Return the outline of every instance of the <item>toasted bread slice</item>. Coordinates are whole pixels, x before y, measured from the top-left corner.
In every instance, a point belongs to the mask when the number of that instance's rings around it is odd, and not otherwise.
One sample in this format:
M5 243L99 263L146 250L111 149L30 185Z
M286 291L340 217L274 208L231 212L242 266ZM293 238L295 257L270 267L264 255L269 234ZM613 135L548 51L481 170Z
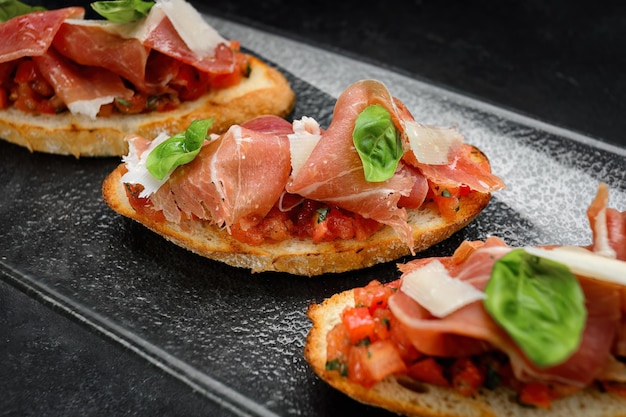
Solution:
M129 203L124 184L119 180L126 171L125 165L121 164L103 182L103 196L108 205L118 213L135 220L174 243L202 256L237 267L249 269L253 272L274 271L285 272L296 275L313 276L328 273L336 273L365 268L376 264L394 260L411 253L410 248L402 242L391 227L385 226L365 240L336 240L331 242L315 243L310 239L292 239L275 243L270 243L254 246L243 243L233 238L224 230L206 221L191 220L178 224L165 221L156 221L146 217L134 210ZM490 194L474 192L460 198L460 210L451 218L442 217L434 203L427 203L418 209L408 210L408 221L413 228L414 252L420 252L445 239L464 227L484 209L490 200ZM487 157L475 148L472 156L478 161L485 161Z
M464 396L452 389L431 385L416 381L406 376L390 376L370 388L352 382L335 371L325 370L327 345L326 335L340 320L340 314L345 307L354 306L354 297L353 290L348 290L330 297L319 304L314 303L309 306L307 314L312 323L312 327L307 337L304 350L305 358L315 373L329 385L361 403L383 408L401 415L427 417L472 417L477 416L548 417L566 416L605 417L626 416L626 398L603 392L592 386L575 394L553 401L550 409L526 407L516 403L515 393L507 388L501 387L493 390L483 389L478 395L471 397Z
M250 77L244 78L240 84L229 88L212 91L193 101L184 102L181 106L172 111L130 115L118 114L93 120L85 115L74 115L68 112L54 115L32 115L13 108L0 110L0 138L35 151L58 154L79 156L121 156L127 154L128 146L124 139L129 133L138 134L147 137L155 137L162 131L172 134L185 130L193 120L211 118L215 119L210 132L221 133L234 124L238 124L259 115L272 114L284 117L290 113L295 103L295 95L284 75L278 70L259 59L251 56L250 61L251 70Z

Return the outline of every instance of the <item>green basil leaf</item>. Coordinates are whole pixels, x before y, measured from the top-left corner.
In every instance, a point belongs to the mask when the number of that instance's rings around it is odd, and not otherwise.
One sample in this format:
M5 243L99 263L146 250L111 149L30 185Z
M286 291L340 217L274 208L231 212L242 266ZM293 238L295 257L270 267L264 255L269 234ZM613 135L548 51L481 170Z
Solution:
M9 20L14 17L26 14L37 11L45 11L46 8L39 6L31 6L22 2L18 0L0 0L0 22L4 22Z
M381 105L369 105L357 117L353 134L354 144L362 161L366 180L370 182L381 182L393 177L403 152L400 135L393 123L390 113Z
M189 163L197 156L208 133L208 129L212 126L213 119L194 120L185 132L179 133L169 138L154 148L148 156L146 163L146 168L156 179L161 180L179 166Z
M495 263L488 283L485 289L486 297L484 305L489 314L502 326L528 357L539 367L546 367L560 364L576 351L580 343L587 316L584 295L577 279L567 266L557 262L531 255L522 249L516 249L507 254Z
M93 10L108 20L117 23L124 23L136 21L146 16L155 3L153 1L133 0L114 0L110 1L97 1L90 4Z

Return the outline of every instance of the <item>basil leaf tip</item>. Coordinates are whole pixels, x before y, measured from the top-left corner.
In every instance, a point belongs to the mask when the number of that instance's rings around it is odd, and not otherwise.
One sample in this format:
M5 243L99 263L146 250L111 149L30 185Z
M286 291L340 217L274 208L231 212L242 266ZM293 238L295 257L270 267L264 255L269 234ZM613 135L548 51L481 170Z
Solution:
M38 11L45 11L46 8L39 6L31 6L18 0L0 0L0 22L5 22L15 17Z
M198 154L208 134L208 131L213 123L213 119L194 120L186 131L177 134L167 139L155 147L148 156L146 163L146 167L152 176L161 181L177 167L193 161Z
M379 104L367 106L358 116L353 133L353 141L356 149L362 161L366 180L370 182L382 182L392 177L403 154L402 144L400 134L394 125L389 111Z
M146 16L155 3L153 1L135 0L111 0L109 1L100 1L92 2L91 6L94 11L109 21L117 23L126 23L136 21Z
M547 367L557 365L565 361L577 350L581 340L587 316L584 294L577 279L567 266L554 261L532 255L521 249L515 249L494 263L490 279L485 289L486 297L483 304L488 312L506 331L533 363L540 367Z

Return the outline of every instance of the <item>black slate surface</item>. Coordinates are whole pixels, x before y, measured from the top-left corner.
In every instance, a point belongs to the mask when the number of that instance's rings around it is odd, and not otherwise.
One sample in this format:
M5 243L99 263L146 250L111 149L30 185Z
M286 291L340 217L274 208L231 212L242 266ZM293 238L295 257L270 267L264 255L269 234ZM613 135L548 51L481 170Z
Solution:
M55 284L42 293L36 281L10 279L0 282L0 399L3 414L19 416L96 415L235 415L246 412L245 407L233 409L193 390L206 388L206 381L187 385L163 371L157 361L150 361L84 324L70 311L52 309L43 294L72 298L76 294L85 294L97 301L129 296L121 291L131 287L162 301L160 291L170 291L167 306L150 305L150 300L134 300L131 315L145 308L163 314L164 331L175 330L178 323L167 323L167 309L182 309L191 321L213 316L221 320L214 336L228 334L233 316L221 316L202 302L205 310L195 311L193 305L179 305L177 299L215 300L214 308L224 307L230 295L261 303L264 317L280 316L286 305L320 297L354 283L344 278L301 283L297 289L283 276L261 276L237 282L245 285L198 281L204 261L158 239L140 227L113 217L102 204L88 205L89 210L80 211L85 201L95 201L98 180L115 165L115 161L74 161L47 155L34 155L8 144L0 143L2 196L0 214L3 239L0 258L23 271L48 271L46 282ZM411 2L400 23L388 9L367 10L351 2L319 3L299 9L272 2L245 4L233 2L206 6L217 13L230 13L299 39L341 48L469 93L613 143L622 143L624 101L623 54L624 15L618 2L600 7L538 3L454 2ZM224 349L228 337L214 342L220 349L207 349L208 354L228 360L207 365L217 378L230 379L229 373L252 361L265 373L261 379L244 377L239 388L244 393L262 392L277 395L271 409L282 415L341 415L374 412L313 381L304 387L286 388L267 364L273 357L251 355L250 362ZM164 267L148 263L149 275L133 276L120 287L93 274L94 260L85 255L99 252L104 260L116 249L81 228L91 224L100 236L121 238L145 266L155 255L176 260ZM279 369L306 372L297 354L300 347L285 339L278 345L263 346L259 352L281 351ZM558 138L550 137L535 145L558 157L561 142ZM515 236L524 242L536 239L531 226L519 221ZM461 238L481 234L475 225L432 253L454 247ZM247 323L235 337L254 352L256 340L246 340L245 332L255 328L255 323ZM127 264L107 265L102 272L118 278L118 268L134 267L130 259ZM306 323L299 312L280 321L280 326ZM496 204L490 206L485 216L499 214L506 218L509 208ZM623 159L605 161L617 172L626 172ZM368 270L358 279L363 282L387 266ZM180 343L203 341L204 337L190 335ZM127 326L155 326L156 322L130 322ZM103 311L108 315L125 319L123 312ZM575 162L577 169L586 169L586 158ZM3 266L2 273L10 277L16 272ZM185 270L181 276L168 275L166 271ZM613 185L625 187L618 174ZM294 375L294 384L302 382L302 375ZM596 156L591 162L602 161L604 156ZM218 275L228 273L216 266ZM296 111L310 111L305 105ZM101 224L113 224L102 230Z

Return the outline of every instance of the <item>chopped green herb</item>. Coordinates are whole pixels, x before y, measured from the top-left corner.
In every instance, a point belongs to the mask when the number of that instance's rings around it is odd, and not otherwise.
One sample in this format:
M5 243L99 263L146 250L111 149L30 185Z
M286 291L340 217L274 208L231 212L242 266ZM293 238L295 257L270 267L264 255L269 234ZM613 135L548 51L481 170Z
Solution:
M121 105L126 107L130 107L132 103L129 101L120 97L116 97L118 98L115 98L115 102L121 104Z
M325 369L329 371L339 371L342 377L343 376L347 376L347 367L346 363L337 358L330 361L327 361L325 365Z
M370 339L366 335L366 337L360 340L357 344L357 346L369 346L371 343Z
M325 221L330 210L330 208L320 208L315 211L318 213L317 224L321 223Z
M485 387L492 390L497 388L501 382L501 378L497 371L490 365L486 363L486 370L484 384Z

